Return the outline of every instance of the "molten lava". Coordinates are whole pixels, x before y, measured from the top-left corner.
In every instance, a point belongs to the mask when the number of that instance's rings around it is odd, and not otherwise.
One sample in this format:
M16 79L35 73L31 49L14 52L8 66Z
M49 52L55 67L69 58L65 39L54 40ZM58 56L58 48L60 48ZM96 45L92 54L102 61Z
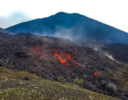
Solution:
M69 53L65 53L65 55L69 58L71 58L71 55Z
M94 76L99 77L99 75L96 71L94 74Z
M73 63L77 65L78 66L80 66L77 62L73 60L70 54L71 53L68 53L62 52L64 57L63 59L61 55L56 49L52 49L54 53L52 54L57 57L61 64L62 64L66 66L67 66L68 69L70 65L71 64L67 63L67 59L68 60ZM39 60L42 55L42 54L41 50L39 46L32 46L31 49L33 52L34 53L36 54L35 64L39 66L41 66L41 63L40 65ZM44 55L43 53L43 57L47 56L49 55L45 53ZM45 46L48 47L47 43ZM64 58L65 58L65 59L64 60Z
M39 67L40 66L42 65L38 62L38 61L41 56L42 56L41 49L37 46L32 46L31 49L36 55L36 60L35 61Z
M63 59L60 53L55 49L54 52L55 50L54 54L53 52L54 56L56 56L60 62L62 64L66 66L70 66L69 65L69 63L67 63L66 59ZM72 56L68 53L63 52L63 55L65 55L65 57L69 58L67 59L71 61L78 66L80 65L70 57ZM68 68L70 67L66 67Z
M58 60L59 58L60 63L65 64L66 62L66 60L64 58L63 60L60 54L59 54L57 50L55 50L54 55L55 56L57 56Z
M65 64L68 66L69 66L69 64Z

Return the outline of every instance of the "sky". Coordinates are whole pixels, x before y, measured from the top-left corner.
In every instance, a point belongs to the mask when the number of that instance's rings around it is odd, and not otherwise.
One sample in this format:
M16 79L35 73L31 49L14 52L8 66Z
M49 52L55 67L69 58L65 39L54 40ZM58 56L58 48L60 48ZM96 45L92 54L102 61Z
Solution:
M128 27L127 29L128 23L128 16L127 12L128 8L127 3L128 5L128 0L0 0L0 27L5 28L23 22L38 18L41 18L48 17L48 16L56 14L56 13L61 11L69 13L78 13L94 19L98 21L102 22L109 25L124 31L127 32L128 32Z

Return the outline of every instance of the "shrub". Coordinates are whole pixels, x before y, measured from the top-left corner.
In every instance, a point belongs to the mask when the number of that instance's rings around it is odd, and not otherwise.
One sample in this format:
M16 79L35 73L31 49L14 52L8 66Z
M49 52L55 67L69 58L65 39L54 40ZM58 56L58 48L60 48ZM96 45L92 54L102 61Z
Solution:
M86 75L83 75L84 78L86 78Z
M60 81L64 79L62 76L57 76L57 81Z
M78 84L83 84L83 79L81 79L75 78L73 81L73 83Z
M3 67L7 67L8 63L8 62L7 60Z
M67 77L67 79L70 79L70 77Z

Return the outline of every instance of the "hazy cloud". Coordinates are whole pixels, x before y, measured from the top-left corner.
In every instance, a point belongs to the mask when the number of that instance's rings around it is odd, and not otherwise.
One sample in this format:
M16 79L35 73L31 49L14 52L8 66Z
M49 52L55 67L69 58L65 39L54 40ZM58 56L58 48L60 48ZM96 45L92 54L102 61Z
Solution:
M6 28L13 25L23 22L28 21L32 19L30 15L29 17L29 15L22 12L16 12L12 13L10 15L6 16L0 16L0 27L5 28Z

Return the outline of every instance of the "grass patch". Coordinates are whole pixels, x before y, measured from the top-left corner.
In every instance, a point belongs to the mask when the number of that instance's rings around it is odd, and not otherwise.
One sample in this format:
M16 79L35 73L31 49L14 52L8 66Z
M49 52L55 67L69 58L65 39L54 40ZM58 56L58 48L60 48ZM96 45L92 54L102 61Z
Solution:
M118 98L115 98L108 96L84 89L77 87L71 84L64 84L57 82L53 82L42 78L29 73L25 72L16 71L1 67L0 68L0 100L36 100L122 100ZM25 76L31 77L30 78L30 80L26 81L21 78ZM79 79L74 80L77 82L81 80Z
M65 79L61 76L58 76L57 79L57 81L61 81Z
M73 81L74 84L82 85L83 83L83 79L81 79L75 78Z

